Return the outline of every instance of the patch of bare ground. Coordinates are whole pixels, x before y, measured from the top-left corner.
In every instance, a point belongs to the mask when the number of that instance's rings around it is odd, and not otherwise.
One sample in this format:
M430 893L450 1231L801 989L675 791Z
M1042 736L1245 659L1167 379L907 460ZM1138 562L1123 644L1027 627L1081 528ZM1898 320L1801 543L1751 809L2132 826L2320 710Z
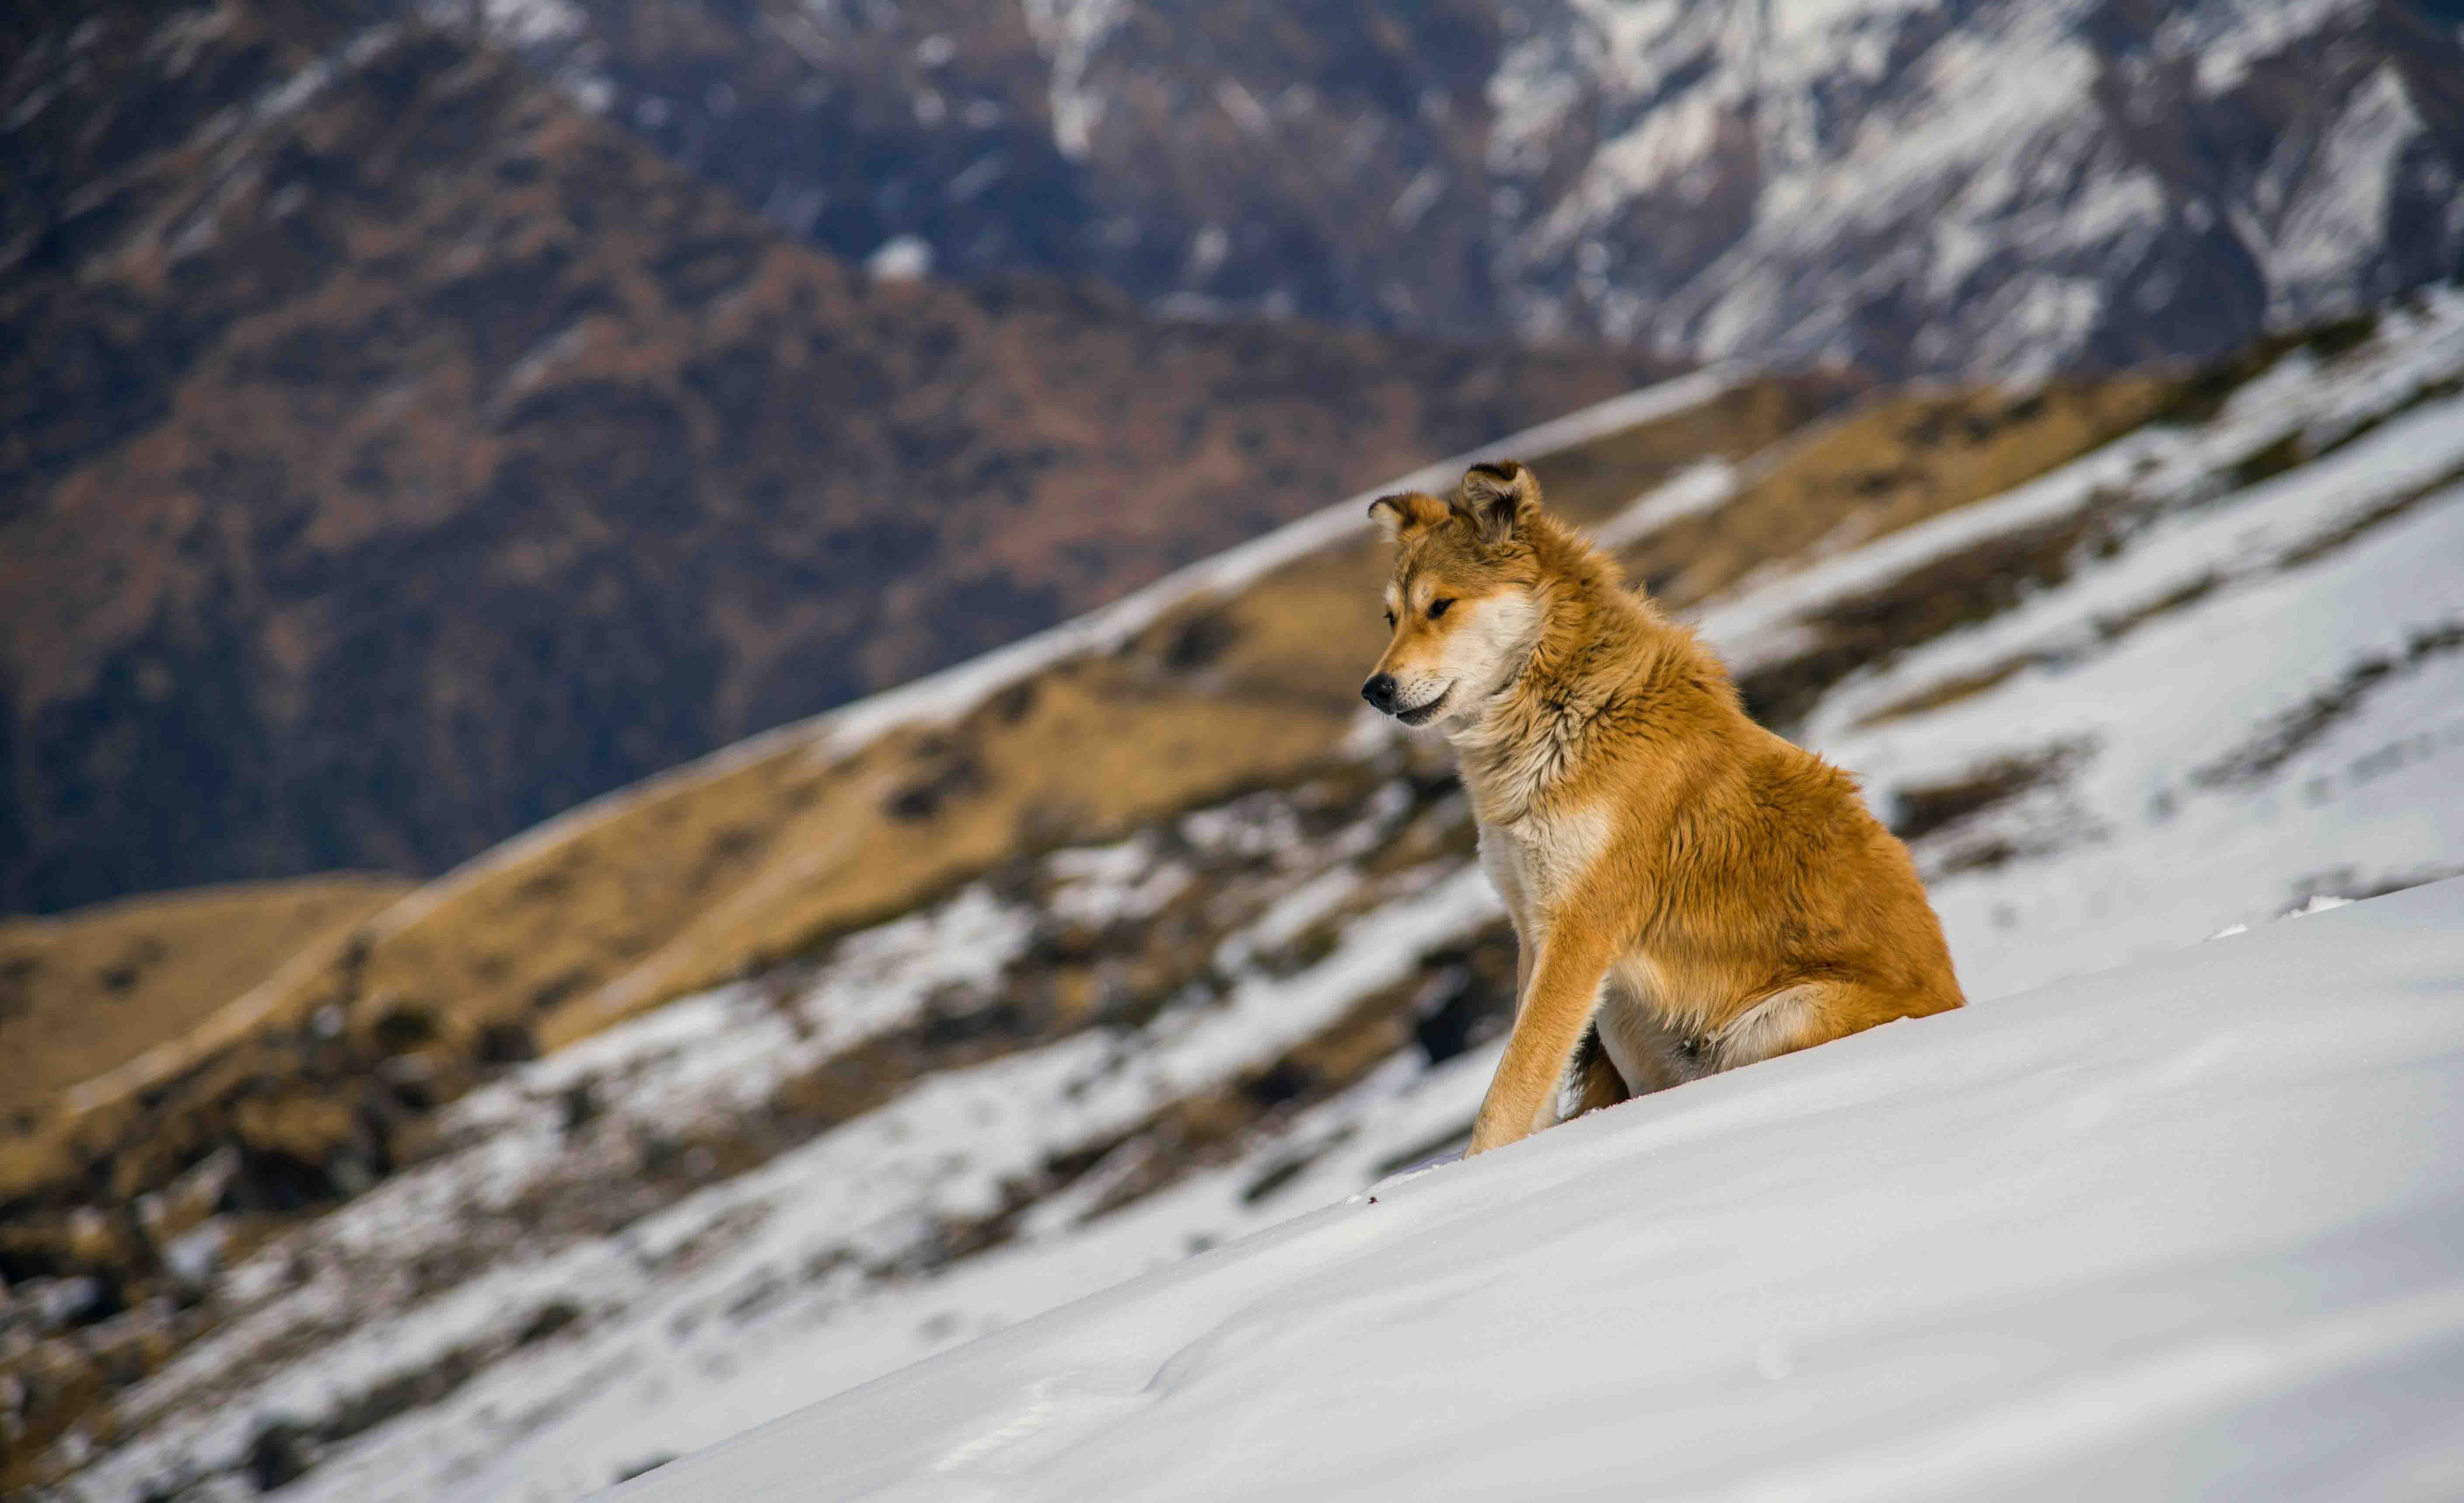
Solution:
M1911 648L2006 611L2033 591L2057 585L2070 577L2105 518L2104 509L2094 501L2067 516L1995 535L1928 560L1881 587L1834 601L1806 620L1815 643L1801 652L1744 674L1738 683L1749 709L1769 726L1793 728L1834 687L1859 669L1888 662Z
M2189 779L2194 786L2212 789L2242 787L2263 780L2347 718L2377 687L2431 660L2464 648L2464 620L2421 629L2409 634L2402 652L2368 656L2347 666L2333 684L2315 692L2301 704L2273 717L2267 725L2233 750L2191 772Z
M1947 678L1884 703L1853 721L1855 729L1865 729L1942 708L1990 691L2031 666L2057 664L2073 656L2080 647L2068 644L2010 655L1980 668ZM2216 574L2202 574L2121 613L2097 619L2090 623L2088 637L2094 645L2108 645L2151 621L2180 611L2211 594L2221 581Z
M2075 820L2057 817L2029 822L1989 820L1988 816L2004 812L2024 798L2058 793L2060 782L2091 755L2094 748L2083 742L2068 742L2033 752L2009 754L1939 781L1898 785L1889 790L1885 800L1890 830L1916 849L1928 881L1970 870L1993 869L2021 857L2046 853L2080 836Z
M1501 923L1424 957L1419 972L1404 981L1360 999L1327 1027L1228 1083L1178 1100L1113 1145L1092 1168L1102 1176L1100 1192L1090 1199L1089 1216L1103 1216L1148 1196L1199 1170L1238 1162L1260 1134L1356 1084L1382 1062L1416 1047L1433 1063L1448 1059L1498 1033L1511 1016L1516 955L1511 932ZM1243 1192L1251 1203L1270 1197L1334 1144L1328 1140L1267 1166Z
M2231 355L2205 364L2171 381L2163 403L2151 416L2154 421L2185 426L2205 424L2218 415L2234 393L2297 351L2304 351L2321 361L2333 361L2369 342L2378 333L2380 321L2377 312L2366 311L2351 316L2263 337Z
M2288 907L2299 907L2315 896L2327 895L2358 902L2404 891L2464 875L2464 863L2431 863L2408 869L2365 873L2352 866L2340 866L2306 875L2290 885L2285 901Z
M1903 840L1915 841L1983 810L1995 806L2065 772L2079 761L2085 750L2073 744L2001 757L1949 780L1899 786L1891 789L1889 829Z

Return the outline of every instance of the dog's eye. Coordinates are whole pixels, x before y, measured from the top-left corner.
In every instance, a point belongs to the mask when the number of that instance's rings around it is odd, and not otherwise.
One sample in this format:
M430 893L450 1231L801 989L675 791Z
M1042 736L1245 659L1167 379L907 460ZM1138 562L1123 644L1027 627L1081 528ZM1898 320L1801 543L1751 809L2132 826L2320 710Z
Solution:
M1397 622L1396 612L1390 608L1384 611L1384 619L1391 630Z
M1438 599L1430 602L1427 611L1428 618L1434 620L1441 617L1454 602L1452 599Z

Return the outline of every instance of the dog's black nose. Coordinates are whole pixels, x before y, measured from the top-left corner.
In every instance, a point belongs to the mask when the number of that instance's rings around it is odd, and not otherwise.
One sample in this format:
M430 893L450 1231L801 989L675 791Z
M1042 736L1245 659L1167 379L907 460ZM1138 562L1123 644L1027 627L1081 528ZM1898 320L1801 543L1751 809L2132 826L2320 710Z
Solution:
M1392 674L1380 673L1370 678L1363 686L1362 697L1381 712L1391 713L1394 708L1397 688L1397 682Z

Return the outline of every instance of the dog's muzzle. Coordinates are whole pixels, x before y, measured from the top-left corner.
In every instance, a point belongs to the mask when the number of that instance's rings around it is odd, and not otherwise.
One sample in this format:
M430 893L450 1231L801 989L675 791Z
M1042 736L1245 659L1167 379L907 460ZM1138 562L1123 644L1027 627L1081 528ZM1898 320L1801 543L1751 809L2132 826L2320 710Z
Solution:
M1362 696L1375 708L1410 726L1419 726L1427 723L1443 708L1451 693L1451 686L1431 699L1416 706L1405 707L1397 705L1398 686L1393 676L1381 673L1371 678L1363 686Z

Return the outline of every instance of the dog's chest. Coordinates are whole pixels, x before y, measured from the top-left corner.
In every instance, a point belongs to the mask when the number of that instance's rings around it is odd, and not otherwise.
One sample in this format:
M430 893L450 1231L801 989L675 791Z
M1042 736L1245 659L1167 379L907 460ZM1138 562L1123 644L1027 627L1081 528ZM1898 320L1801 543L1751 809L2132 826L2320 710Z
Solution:
M1479 847L1482 865L1521 928L1526 931L1561 909L1572 893L1594 872L1608 843L1611 823L1603 811L1580 810L1528 815L1514 821L1481 825Z

